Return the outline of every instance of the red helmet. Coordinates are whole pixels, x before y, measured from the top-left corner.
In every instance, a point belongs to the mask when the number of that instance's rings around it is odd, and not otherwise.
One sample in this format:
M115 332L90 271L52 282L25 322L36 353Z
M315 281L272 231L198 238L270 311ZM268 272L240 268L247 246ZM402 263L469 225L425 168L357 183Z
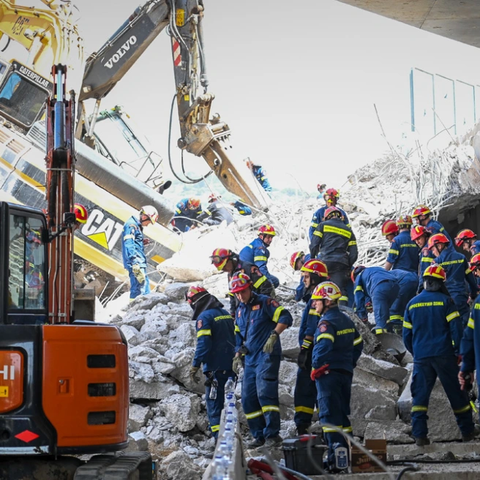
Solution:
M433 235L429 238L428 243L428 249L432 249L435 245L440 244L446 244L450 243L449 239L443 234L442 233L438 233L438 234Z
M311 299L313 300L322 299L326 299L334 301L339 299L342 295L342 294L339 288L335 283L331 282L323 282L317 285L312 294Z
M324 199L327 204L331 205L335 205L339 196L339 192L336 190L332 188L328 189L327 190L323 196Z
M432 212L431 211L427 206L423 205L418 205L420 206L417 206L412 215L413 218L426 215L431 215Z
M76 203L75 202L74 209L75 217L77 222L84 224L87 222L88 218L88 213L86 209L82 204Z
M211 193L208 198L208 203L211 203L221 198L221 196L215 193Z
M424 272L423 277L431 277L439 279L443 281L444 283L446 280L446 273L444 269L440 265L436 264L431 264L433 265L428 266Z
M186 300L189 304L193 304L201 298L208 294L207 290L206 289L202 287L197 285L198 286L190 286L186 294Z
M302 251L297 251L293 253L290 258L290 263L291 267L295 270L297 270L296 267L297 260L303 257L306 254Z
M250 277L247 275L243 273L238 273L233 276L231 280L229 285L231 294L232 293L236 293L252 287L252 283Z
M334 217L338 218L342 218L343 217L342 213L337 207L333 206L331 206L326 209L324 213L324 219L327 220Z
M351 272L351 278L352 282L355 282L355 280L357 277L366 267L362 265L357 265L359 266L354 267Z
M268 224L259 226L258 235L268 235L275 236L276 234L276 232L273 226Z
M412 217L409 215L403 215L398 218L397 222L396 222L399 227L401 226L405 226L410 227L413 223Z
M414 241L424 235L427 237L431 234L430 233L425 227L420 225L415 225L411 230L410 235L412 240Z
M317 184L317 190L324 189L326 186L326 184Z
M187 208L191 210L193 210L197 209L200 205L200 199L195 197L190 197L187 203Z
M468 229L464 229L458 233L454 240L455 241L455 245L458 247L462 246L465 240L470 239L475 239L477 236L472 230Z
M391 235L391 234L395 235L399 233L399 228L396 222L392 220L388 220L383 223L381 230L383 236Z
M148 217L152 224L155 224L158 219L158 213L157 209L153 206L149 205L145 206L143 206L140 210L140 215L144 215Z
M469 264L470 268L473 270L480 267L480 254L477 254L471 257Z
M312 259L308 261L302 266L301 271L317 274L320 277L328 278L328 269L326 265L321 261L316 259Z
M231 250L223 248L218 248L213 251L213 252L211 256L210 255L211 263L218 269L216 270L222 271L226 264L228 260L232 257L233 253Z

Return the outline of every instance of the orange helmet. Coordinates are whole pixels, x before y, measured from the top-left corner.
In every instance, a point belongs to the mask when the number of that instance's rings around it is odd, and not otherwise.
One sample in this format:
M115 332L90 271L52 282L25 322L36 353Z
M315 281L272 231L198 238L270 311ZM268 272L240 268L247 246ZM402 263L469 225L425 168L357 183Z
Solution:
M275 236L276 234L274 227L268 224L259 226L258 235L268 235Z
M460 231L457 235L454 240L457 247L459 247L468 239L475 239L477 236L473 231L468 229L465 229Z
M75 216L76 222L83 224L87 223L88 218L88 213L86 209L82 204L76 203L75 202L74 209Z
M398 234L399 230L399 228L396 222L392 220L388 220L383 223L383 224L381 228L382 235L385 236L393 234L394 235Z
M312 259L308 261L301 267L301 271L312 273L313 273L321 277L328 278L328 269L326 265L321 261L317 259Z
M201 298L208 294L207 290L206 289L202 287L197 285L198 286L190 286L187 292L186 293L186 300L189 304L193 304Z
M197 209L200 205L200 199L195 197L190 197L187 203L187 208L191 210L193 210Z
M335 206L331 206L326 209L324 213L324 219L327 220L334 217L338 218L342 218L343 216L340 210L336 207Z
M403 215L398 218L397 222L396 222L399 227L402 226L410 227L413 223L412 217L409 215Z
M342 295L342 294L339 288L335 283L331 282L323 282L317 285L312 294L311 298L312 300L325 299L334 301L339 299Z
M243 273L238 273L233 276L231 280L229 285L231 294L232 293L236 293L252 287L252 283L250 277L247 275Z
M233 253L231 250L223 248L218 248L213 251L213 252L211 256L210 255L211 262L219 271L223 270L228 260L232 257Z
M295 268L297 267L296 266L297 260L304 256L306 254L302 251L297 251L293 253L290 258L290 263L291 267L295 270L299 270Z
M423 277L431 277L439 279L443 281L444 283L446 280L446 273L444 269L440 265L436 264L433 264L426 268L424 272Z
M362 265L357 265L359 266L354 267L351 272L351 278L352 282L355 282L355 280L357 277L366 267Z
M480 267L480 254L477 254L471 257L469 264L470 268L473 270Z
M412 215L413 219L414 218L421 216L431 215L432 212L431 211L427 206L423 205L418 205L420 206L417 206Z
M427 237L431 234L430 233L425 227L420 225L415 225L411 230L410 235L412 240L414 241L424 235Z
M140 210L140 215L144 215L148 217L152 224L155 224L158 219L158 213L157 209L153 206L149 205L145 206L143 206Z
M335 189L331 188L329 190L328 188L323 196L323 197L325 201L328 205L335 205L337 202L339 196L339 192Z
M438 233L438 234L433 235L429 238L428 243L428 249L432 249L435 245L440 244L446 244L450 243L449 239L443 234L442 233Z

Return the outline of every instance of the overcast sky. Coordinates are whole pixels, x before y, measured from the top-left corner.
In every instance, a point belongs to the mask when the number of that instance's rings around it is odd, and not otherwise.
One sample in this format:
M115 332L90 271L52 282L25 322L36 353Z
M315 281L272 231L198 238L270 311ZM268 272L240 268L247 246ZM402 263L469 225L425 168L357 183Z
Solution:
M356 168L379 157L387 149L374 109L376 104L387 137L395 144L401 142L401 132L409 134L410 98L409 75L413 67L474 83L480 76L480 57L476 49L361 10L332 0L305 0L301 2L282 0L205 0L204 36L210 89L216 96L212 111L219 112L232 130L232 142L240 159L248 156L265 167L273 184L283 187L299 182L311 192L319 182L340 188ZM169 39L163 31L143 56L103 102L105 108L122 104L143 130L161 156L167 159L167 134L170 106L174 92L174 81ZM133 0L79 0L83 22L89 26L85 41L87 53L98 49L139 4ZM203 160L192 157L188 165L199 164L199 171L206 171ZM175 115L174 145L179 135ZM179 152L175 148L174 157L178 166Z

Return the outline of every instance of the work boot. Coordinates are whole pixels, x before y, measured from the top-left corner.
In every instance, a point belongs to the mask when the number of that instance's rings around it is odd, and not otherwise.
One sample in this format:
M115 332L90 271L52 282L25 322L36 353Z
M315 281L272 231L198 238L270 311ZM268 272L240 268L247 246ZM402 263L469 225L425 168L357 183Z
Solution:
M274 437L267 438L265 442L265 447L270 448L277 448L281 446L283 441L282 437L281 437L278 435Z
M260 447L264 445L265 443L265 439L261 438L257 438L250 442L251 443L247 444L247 448L250 449L255 449Z
M430 441L429 438L425 437L414 437L416 445L419 446L424 447L422 446L430 445Z

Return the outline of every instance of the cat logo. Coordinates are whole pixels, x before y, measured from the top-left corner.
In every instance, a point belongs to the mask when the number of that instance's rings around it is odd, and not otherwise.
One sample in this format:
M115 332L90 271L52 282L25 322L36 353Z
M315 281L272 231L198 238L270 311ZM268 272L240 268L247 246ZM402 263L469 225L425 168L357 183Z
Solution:
M100 245L107 250L112 251L121 236L123 228L123 224L116 222L114 218L106 218L104 212L98 209L94 209L89 214L88 221L81 229L81 234Z

